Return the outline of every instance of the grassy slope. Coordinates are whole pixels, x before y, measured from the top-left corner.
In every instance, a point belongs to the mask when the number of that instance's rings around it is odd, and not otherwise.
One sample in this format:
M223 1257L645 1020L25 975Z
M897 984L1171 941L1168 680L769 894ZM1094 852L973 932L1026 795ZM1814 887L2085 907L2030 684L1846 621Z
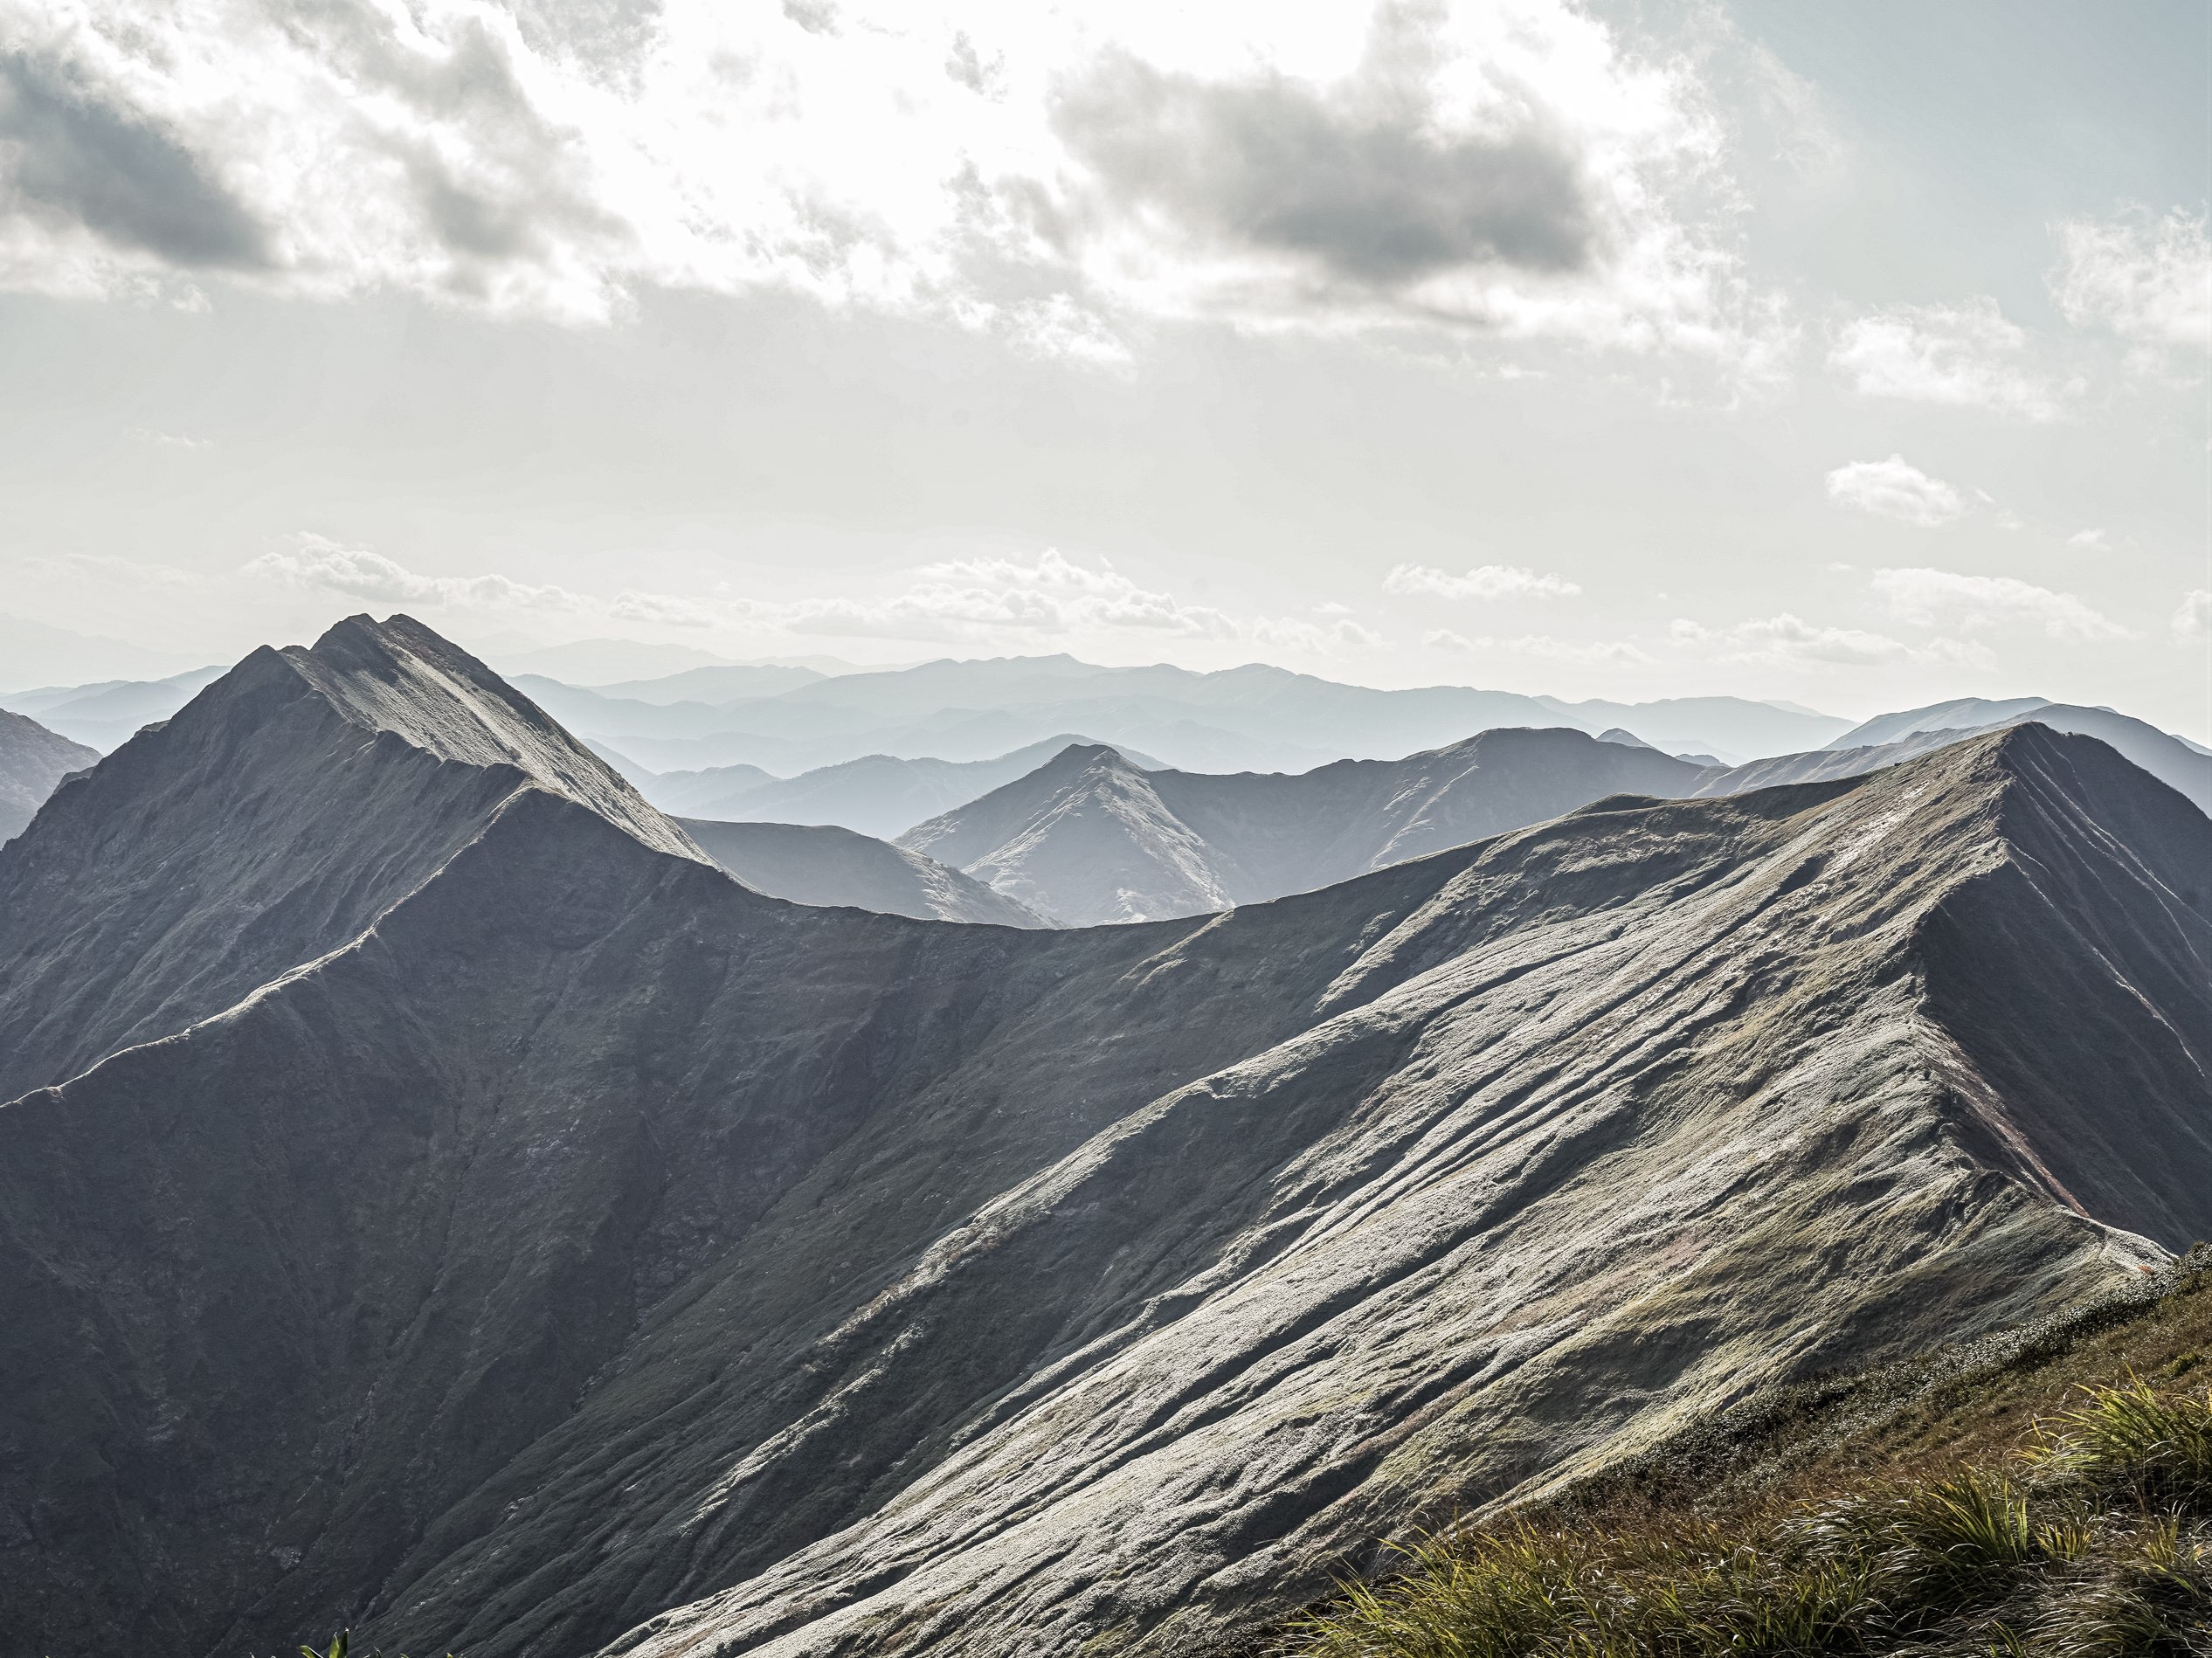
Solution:
M2202 1247L2163 1272L2058 1316L1902 1364L1781 1390L1690 1429L1632 1461L1512 1512L1483 1516L1385 1558L1398 1567L1246 1649L1338 1658L1488 1658L1503 1655L1774 1653L2154 1655L2212 1654L2212 1485L2141 1477L2142 1455L2102 1468L2032 1453L2095 1440L2098 1421L2069 1420L2102 1391L2140 1382L2202 1426L2212 1366L2212 1250ZM2013 1537L2010 1559L1995 1559L1955 1511L1960 1503Z

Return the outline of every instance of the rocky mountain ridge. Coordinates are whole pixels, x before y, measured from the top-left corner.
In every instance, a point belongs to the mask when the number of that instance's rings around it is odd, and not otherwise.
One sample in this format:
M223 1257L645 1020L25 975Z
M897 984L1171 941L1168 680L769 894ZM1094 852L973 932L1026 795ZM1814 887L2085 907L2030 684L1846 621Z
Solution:
M1071 931L957 926L779 902L734 882L526 701L414 624L358 620L304 654L261 657L74 784L0 860L0 917L95 913L87 952L166 933L209 941L224 970L206 981L46 980L86 998L106 1059L28 1094L0 1110L0 1623L69 1658L141 1644L235 1653L350 1621L367 1642L507 1655L1168 1653L1229 1634L1323 1587L1329 1561L1448 1488L1476 1503L1598 1468L1748 1386L2030 1315L2212 1228L2211 824L2099 743L2025 726L1856 777L1700 800L1621 799L1228 915ZM257 822L308 853L244 867L230 841ZM175 887L256 912L242 925L169 905ZM38 1028L39 1006L0 984L0 1036ZM304 868L384 869L334 902Z

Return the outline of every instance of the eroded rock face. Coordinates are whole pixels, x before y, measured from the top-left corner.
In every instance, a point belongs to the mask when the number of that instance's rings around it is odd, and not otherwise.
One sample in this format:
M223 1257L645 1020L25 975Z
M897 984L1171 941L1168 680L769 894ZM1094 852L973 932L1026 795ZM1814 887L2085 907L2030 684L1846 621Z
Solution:
M957 926L786 904L752 892L579 789L523 786L357 933L193 1026L0 1110L0 1623L54 1653L260 1651L338 1620L390 1649L543 1654L1175 1652L1272 1613L1423 1504L1483 1502L1591 1467L1763 1380L2016 1317L2212 1230L2210 824L2097 743L2023 727L1867 777L1714 800L1613 803L1298 896L1208 917L1059 932ZM312 778L286 702L229 730L238 771Z

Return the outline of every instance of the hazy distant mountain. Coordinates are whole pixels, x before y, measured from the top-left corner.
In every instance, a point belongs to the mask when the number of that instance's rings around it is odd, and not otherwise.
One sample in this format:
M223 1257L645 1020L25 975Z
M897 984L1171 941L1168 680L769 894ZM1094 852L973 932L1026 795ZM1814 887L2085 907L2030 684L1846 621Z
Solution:
M731 766L690 773L646 775L637 779L646 798L667 812L728 820L838 825L875 837L891 839L924 820L1028 773L1071 744L1088 744L1084 736L1063 733L988 760L959 762L874 755L780 779L752 766ZM1124 756L1141 768L1158 769L1158 762L1140 751L1123 750Z
M662 705L690 701L712 705L748 699L774 696L823 679L826 675L812 667L778 665L706 666L656 678L597 684L589 687L599 697Z
M36 687L80 684L90 681L156 678L190 668L195 660L190 655L57 627L17 616L0 615L0 694Z
M1275 898L1556 816L1610 794L1686 795L1697 786L1701 768L1645 747L1598 740L1576 730L1500 729L1398 761L1342 761L1301 774L1210 774L1140 770L1109 749L1072 747L1032 774L907 832L898 843L962 870L1070 925L1154 919Z
M712 821L681 818L675 820L691 839L724 870L758 892L811 906L847 906L920 919L1033 928L1053 925L1047 918L967 875L885 841L840 826Z
M0 843L19 834L65 776L96 763L99 754L51 730L24 715L0 709Z
M1822 746L1840 750L1883 746L1928 732L1982 729L2009 722L2051 703L2048 698L2024 697L1998 701L1967 697L1922 708L1880 715L1850 728Z
M1732 697L1672 698L1634 704L1593 700L1576 703L1543 696L1537 699L1583 729L1621 727L1654 746L1673 753L1690 749L1733 762L1820 747L1848 729L1851 722L1789 704L1747 701Z
M145 725L168 718L226 670L205 667L152 681L106 681L64 687L44 687L0 696L0 707L31 716L52 729L102 752L114 749Z
M1398 758L1494 728L1569 725L1593 732L1619 726L1658 746L1740 757L1815 748L1846 727L1842 720L1731 698L1679 699L1649 704L1576 703L1451 686L1388 691L1343 685L1261 664L1205 674L1168 666L1109 669L1059 656L934 662L901 670L847 673L771 695L717 701L712 694L679 698L633 684L614 697L525 679L522 687L582 736L607 744L648 769L667 773L743 763L786 775L871 754L964 761L985 758L1074 730L1191 770L1305 770L1338 757Z
M2059 731L2096 737L2192 800L2202 811L2212 816L2212 753L2147 723L2108 708L2058 704L2036 698L2004 701L1965 700L1878 717L1859 726L1828 745L1831 749L1894 747L1898 759L1972 732L1995 729L2030 721Z
M361 1651L947 1658L982 1653L1204 1652L1305 1603L1402 1516L1469 1509L1610 1463L1754 1389L2032 1317L2212 1232L2211 822L2099 742L2025 725L1866 777L1706 801L1619 801L1226 916L1068 931L950 925L776 901L735 882L481 666L399 618L341 625L310 651L263 652L62 793L0 860L0 1059L55 1086L0 1109L0 1330L26 1362L0 1365L1 1622L43 1654L264 1652L342 1623ZM122 1004L165 982L161 1018ZM1589 742L1600 761L1667 758Z

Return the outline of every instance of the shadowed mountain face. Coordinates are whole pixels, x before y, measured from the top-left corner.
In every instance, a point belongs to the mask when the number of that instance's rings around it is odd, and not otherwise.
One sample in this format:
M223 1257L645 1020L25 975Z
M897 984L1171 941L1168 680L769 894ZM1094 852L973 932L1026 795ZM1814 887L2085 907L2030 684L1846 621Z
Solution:
M888 843L840 826L674 819L695 844L725 871L757 892L812 906L845 906L921 919L1032 928L1052 925L1045 917L961 873Z
M1140 770L1109 748L1071 748L1029 776L908 832L897 844L950 864L1072 925L1192 915L1318 888L1387 865L1545 819L1612 794L1686 795L1702 776L1697 766L1655 751L1561 729L1501 729L1400 761L1343 761L1301 774L1213 774Z
M224 1009L277 975L345 944L477 836L519 791L545 788L586 805L658 849L690 856L685 839L608 768L472 658L404 616L379 626L360 617L336 625L311 649L259 650L163 724L132 738L89 775L65 785L0 865L0 1099L66 1078L120 1046L162 1038Z
M98 753L57 733L23 715L0 709L0 843L20 833L64 777L98 762Z
M1531 1489L1616 1456L1759 1383L2021 1317L2212 1229L2211 823L2098 743L2024 726L1870 776L1714 800L1614 803L1227 915L1070 932L957 926L778 902L728 880L667 825L543 761L457 840L441 779L463 711L498 731L508 717L396 619L350 648L408 659L370 682L425 703L341 747L251 658L229 687L102 765L169 799L213 743L245 801L281 778L301 838L377 807L393 839L418 806L449 849L359 930L190 1028L0 1109L0 1625L53 1654L263 1651L339 1621L385 1648L520 1654L993 1654L1185 1651L1324 1587L1331 1558L1414 1513ZM161 901L149 872L245 891L186 813L83 870L56 869L118 916ZM310 680L334 713L360 706L323 641ZM407 784L382 795L354 780L362 753Z

